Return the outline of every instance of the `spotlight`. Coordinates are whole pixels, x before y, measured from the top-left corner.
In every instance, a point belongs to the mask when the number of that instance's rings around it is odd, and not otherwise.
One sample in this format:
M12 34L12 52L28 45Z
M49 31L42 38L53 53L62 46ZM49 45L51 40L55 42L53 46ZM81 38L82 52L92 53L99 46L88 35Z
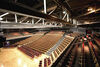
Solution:
M94 8L90 7L89 6L88 11L92 11L93 9Z
M4 19L0 17L0 21Z
M65 12L67 11L63 11L63 14L67 13Z
M96 11L95 8L89 7L87 11L91 12L95 12Z

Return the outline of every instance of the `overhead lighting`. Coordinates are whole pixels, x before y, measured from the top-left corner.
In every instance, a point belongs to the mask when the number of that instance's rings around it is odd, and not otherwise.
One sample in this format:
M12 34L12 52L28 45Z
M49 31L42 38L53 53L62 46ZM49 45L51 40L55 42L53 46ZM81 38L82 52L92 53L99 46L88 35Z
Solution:
M84 24L90 24L90 22L89 21L85 21Z
M88 11L92 11L93 9L94 8L90 7L89 6Z
M67 11L63 11L63 14L67 13L65 12Z
M95 8L89 7L87 11L91 12L95 12L96 11Z
M25 22L28 23L29 23L29 21Z
M96 12L96 10L92 10L91 12Z
M0 17L0 21L4 19Z

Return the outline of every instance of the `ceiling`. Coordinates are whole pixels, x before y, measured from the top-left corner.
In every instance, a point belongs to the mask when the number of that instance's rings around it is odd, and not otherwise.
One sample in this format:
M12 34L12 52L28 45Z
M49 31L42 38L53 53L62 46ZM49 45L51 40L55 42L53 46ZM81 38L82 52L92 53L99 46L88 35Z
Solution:
M78 20L82 20L85 21L83 20L88 21L96 21L100 20L100 4L100 0L54 0L60 5L62 2L62 6L66 8L67 9L68 8L70 8L69 12L70 11L71 11L72 17L78 19ZM98 11L91 13L88 14L88 11L87 11L89 7L95 8L95 10L99 9ZM64 4L65 4L65 5L64 6ZM68 7L66 7L66 6L67 6Z
M65 10L70 13L70 17L73 18L74 18L80 21L81 22L87 21L91 22L95 22L100 21L100 0L46 0L47 2L47 14L51 13L49 12L51 11L55 9L55 10L51 15L61 19L64 15L63 12ZM6 0L6 1L18 3L25 5L40 12L43 12L44 5L43 4L43 0ZM98 11L90 13L87 11L89 7L96 8L94 9ZM8 17L10 17L9 15ZM13 19L12 17L11 19Z

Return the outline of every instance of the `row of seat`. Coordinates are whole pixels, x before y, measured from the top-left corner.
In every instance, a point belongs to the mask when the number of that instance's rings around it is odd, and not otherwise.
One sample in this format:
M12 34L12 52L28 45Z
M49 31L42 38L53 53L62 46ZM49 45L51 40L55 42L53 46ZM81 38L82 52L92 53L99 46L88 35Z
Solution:
M67 63L66 62L66 67L71 67L72 66L73 67L73 64L75 60L75 56L77 52L78 45L76 45L73 49L68 56Z
M68 34L68 35L72 37L76 37L81 35L81 33L75 32L74 33Z
M94 40L96 45L97 45L99 49L100 50L100 39L95 38ZM98 50L98 59L99 59L100 59L100 55L100 51L99 52ZM99 60L99 64L100 62Z
M52 31L47 34L49 35L50 34L54 35L55 34L64 34L64 32L58 31Z
M74 67L72 66L76 63L74 63L76 58L77 53L78 45L74 44L76 45L70 44L73 40L74 38L74 37L68 35L67 37L66 35L66 37L56 50L56 53L59 54L64 50L64 47L65 49L67 45L68 47L69 43L70 45L67 50L64 54L63 56L62 54L62 56L58 63L57 63L53 65L57 65L54 67ZM76 40L77 39L75 39L75 40ZM52 55L51 54L51 56L52 56Z
M22 45L27 44L36 40L40 38L42 35L34 35L26 39L20 41L14 44L15 45Z
M22 46L17 48L32 58L36 57L35 56L39 57L41 54L41 53L30 48L25 46Z
M96 54L94 46L92 42L88 37L88 34L87 37L88 41L87 39L91 53L93 60L94 65L97 67L99 67L99 65L97 57L97 52Z
M82 62L83 64L81 65L94 67L95 65L94 57L96 59L92 49L93 47L91 40L91 38L90 40L88 35L87 35L83 37L82 37L84 44L86 40L88 43L88 45L87 45L89 49L89 52L88 52L91 56L86 55L85 51L83 57L85 58L81 59L84 61ZM89 63L93 63L91 65L87 64ZM83 45L83 49L86 49L84 47ZM87 58L87 56L88 56L88 57ZM91 58L91 59L90 60L90 58Z
M22 33L18 32L14 32L12 33L4 34L6 38L7 37L8 38L21 36L30 35L32 35L32 33L26 32L20 32Z
M83 38L82 44L80 43L80 44L75 44L72 50L70 50L68 49L69 51L67 51L68 54L66 54L64 55L65 58L62 58L63 59L61 62L61 63L58 63L58 65L54 67L81 67L82 66L82 67L88 67L89 66L89 67L94 67L93 65L95 64L95 67L99 67L99 63L98 62L96 62L96 59L95 59L95 54L93 50L94 48L92 47L92 45L89 45L90 51L92 53L92 56L90 55L90 57L89 56L87 57L87 55L86 55L87 53L85 52L87 44L86 41L84 41L84 37ZM56 50L57 52L56 53L59 53L59 51L61 51L63 49L63 47L65 47L65 45L60 46L60 48L58 48L58 50ZM77 52L78 47L76 47L77 45L81 47L81 52L80 52L80 47L78 51L79 51L79 53ZM91 65L89 64L87 64L92 62L92 58L90 58L90 57L93 57L94 62ZM77 53L78 53L78 56L77 56ZM93 54L94 54L94 57L93 57ZM84 43L86 43L86 45ZM58 51L58 50L60 50ZM65 59L65 58L67 58ZM65 60L63 61L63 60ZM87 39L88 40L88 39ZM80 45L81 44L81 45ZM76 47L76 48L75 48ZM76 52L75 52L76 51ZM52 55L51 55L52 56ZM56 56L56 55L55 55ZM67 56L66 55L67 55ZM89 62L88 61L89 61ZM88 62L88 63L87 63ZM98 63L98 64L97 63Z
M27 45L26 46L38 51L43 53L47 52L50 48L54 46L62 36L63 35L52 35L54 34L50 35L46 34L48 35L46 35L42 37L38 40Z
M96 62L95 66L96 64L96 67L100 67L99 66L98 60L100 59L97 59L97 55L94 49L92 42L90 40L89 45L92 55L94 62L95 64Z
M76 54L77 56L77 51L78 45L70 45L70 47L67 51L63 56L61 59L61 61L57 64L58 65L54 67L73 67L73 62L75 62L76 55L75 57ZM74 47L73 48L73 46L74 46Z
M76 45L70 45L70 47L64 56L63 56L63 59L60 61L60 63L58 63L58 65L56 67L58 66L58 67L74 67L76 61L76 57L77 57L77 51L79 47L79 45L77 44ZM78 62L80 66L82 62L79 63L79 61L81 61L82 55L81 56L80 59L78 59ZM71 40L68 39L69 41ZM78 64L77 65L78 66ZM58 65L59 65L59 66Z
M40 62L39 62L39 67L48 67L51 64L51 61L50 58L44 58L44 60L40 60ZM45 62L43 63L43 62ZM44 64L44 65L43 65Z
M33 58L33 59L34 55L38 56L38 54L34 54L35 52L33 51L32 50L34 50L40 53L44 53L46 52L51 48L58 42L59 39L62 37L63 33L55 35L55 34L47 34L39 39L33 42L30 43L27 43L28 41L26 40L26 41L23 41L25 43L26 42L27 44L26 45L23 45L21 47L18 48ZM52 53L50 57L50 60L52 60L50 62L52 62L59 57L58 56L61 54L65 48L73 41L73 38L72 37L65 37L62 43L58 46L57 49ZM46 60L44 60L44 63L45 65L44 66L47 67ZM39 67L41 67L42 61L40 61ZM31 41L32 39L30 38L28 40ZM32 50L29 49L28 48L31 48ZM33 39L33 40L35 40ZM28 50L26 51L26 50ZM35 38L36 39L36 38ZM39 54L40 55L40 54Z
M66 48L73 40L73 38L67 37L65 37L63 41L56 49L51 55L50 57L51 57L52 62L56 60L54 59L57 59L61 54L64 50L65 48L66 50Z

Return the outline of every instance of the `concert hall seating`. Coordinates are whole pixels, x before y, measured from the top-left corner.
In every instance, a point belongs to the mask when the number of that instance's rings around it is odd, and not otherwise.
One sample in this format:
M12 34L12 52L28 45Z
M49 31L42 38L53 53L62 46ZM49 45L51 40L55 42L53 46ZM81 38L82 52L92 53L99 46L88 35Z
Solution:
M62 37L62 34L57 34L56 32L55 34L51 34L51 33L46 34L45 36L43 36L43 37L36 41L31 43L30 44L26 45L28 47L32 48L32 49L39 51L39 52L43 52L43 53L47 52L50 48L53 47L58 41ZM56 35L55 35L56 34Z
M24 40L18 42L13 45L24 45L32 42L40 38L42 35L34 35L36 34L33 35L30 37Z

